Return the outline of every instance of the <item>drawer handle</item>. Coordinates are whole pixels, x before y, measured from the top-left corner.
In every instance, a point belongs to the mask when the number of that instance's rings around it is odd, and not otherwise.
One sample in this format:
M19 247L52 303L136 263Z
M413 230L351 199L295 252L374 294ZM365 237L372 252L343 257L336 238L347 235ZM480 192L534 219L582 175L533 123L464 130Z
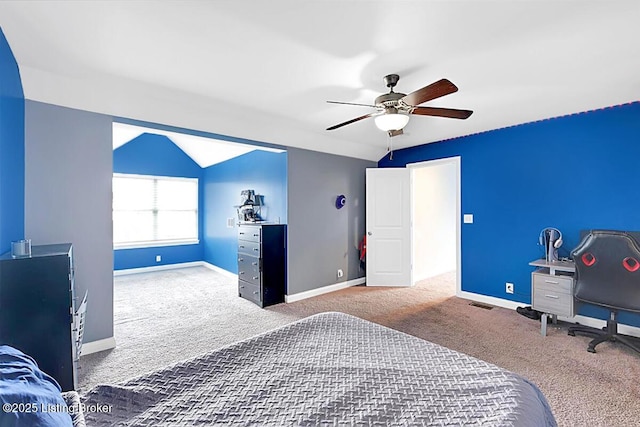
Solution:
M260 292L257 291L254 291L253 294L256 295Z
M253 234L254 237L259 237L259 234Z
M258 252L259 250L259 248L253 248L254 251Z
M257 266L259 264L256 262L252 262L253 267L254 266Z
M545 294L545 297L555 299L559 299L559 296L547 294Z
M545 283L554 284L559 284L559 282L557 281L549 280L545 280Z
M252 280L253 279L254 280L258 280L259 278L259 276L253 276Z
M243 289L246 287L243 285L242 285L238 288Z
M239 232L240 235L244 235L246 233L242 232Z
M245 260L242 258L238 258L238 262L242 262Z
M245 246L243 245L239 245L239 248L245 248Z
M240 271L239 274L242 275L246 273L244 271Z

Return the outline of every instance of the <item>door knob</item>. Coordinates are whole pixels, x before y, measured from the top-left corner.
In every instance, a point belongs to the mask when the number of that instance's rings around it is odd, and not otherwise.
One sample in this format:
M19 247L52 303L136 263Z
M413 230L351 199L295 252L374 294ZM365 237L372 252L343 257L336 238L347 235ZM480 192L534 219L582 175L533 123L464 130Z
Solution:
M372 234L372 232L367 232L367 235L371 236Z

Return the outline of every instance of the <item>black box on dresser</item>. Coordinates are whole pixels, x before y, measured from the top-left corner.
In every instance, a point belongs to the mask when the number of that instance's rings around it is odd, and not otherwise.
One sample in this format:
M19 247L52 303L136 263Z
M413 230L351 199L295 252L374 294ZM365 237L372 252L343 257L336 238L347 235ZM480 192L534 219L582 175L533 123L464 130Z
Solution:
M238 227L238 288L239 296L251 301L262 307L284 302L284 296L286 292L286 224L241 223Z

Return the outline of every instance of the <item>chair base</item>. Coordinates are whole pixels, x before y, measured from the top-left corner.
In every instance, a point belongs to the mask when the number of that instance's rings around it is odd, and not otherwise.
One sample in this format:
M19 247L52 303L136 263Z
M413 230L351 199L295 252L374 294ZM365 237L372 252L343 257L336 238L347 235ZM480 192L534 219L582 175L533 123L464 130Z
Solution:
M619 334L617 330L617 322L615 313L612 313L611 319L607 320L607 325L601 329L580 325L570 326L567 334L574 337L576 332L588 334L597 336L588 344L587 352L596 353L595 347L599 344L607 341L618 342L640 353L640 342L637 338L626 335Z

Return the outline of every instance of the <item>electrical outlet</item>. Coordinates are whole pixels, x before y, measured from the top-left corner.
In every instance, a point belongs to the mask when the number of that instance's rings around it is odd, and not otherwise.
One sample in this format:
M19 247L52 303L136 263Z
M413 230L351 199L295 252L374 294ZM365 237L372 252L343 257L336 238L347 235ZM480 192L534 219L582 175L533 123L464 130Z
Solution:
M162 258L161 259L161 255L156 255L156 262L161 262Z
M342 269L338 269L337 272L337 277L340 278L344 276L344 273Z
M513 294L514 292L514 284L509 282L507 282L505 288L506 293Z

